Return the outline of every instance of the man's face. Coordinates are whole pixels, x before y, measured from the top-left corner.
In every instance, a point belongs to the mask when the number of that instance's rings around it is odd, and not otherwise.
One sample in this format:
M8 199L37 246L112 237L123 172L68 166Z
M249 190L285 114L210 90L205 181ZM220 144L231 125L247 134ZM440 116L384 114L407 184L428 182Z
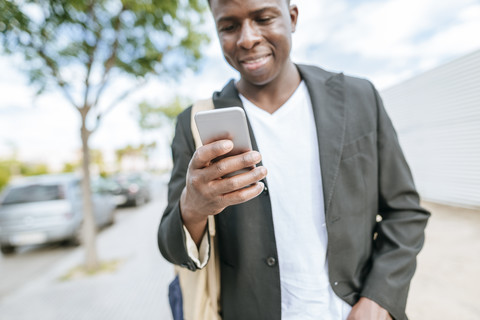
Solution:
M287 65L290 61L289 56L291 48L291 34L295 29L298 13L296 6L289 6L286 0L211 0L210 3L223 53L228 63L241 74L241 81L245 81L256 86L261 86L267 84L283 75Z

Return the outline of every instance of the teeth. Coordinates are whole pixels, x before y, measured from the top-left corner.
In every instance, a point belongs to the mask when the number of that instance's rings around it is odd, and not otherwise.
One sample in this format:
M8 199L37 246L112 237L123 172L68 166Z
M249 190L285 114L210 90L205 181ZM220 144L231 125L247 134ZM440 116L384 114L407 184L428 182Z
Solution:
M267 57L261 57L253 60L249 60L245 61L245 63L250 64L259 62L265 59Z

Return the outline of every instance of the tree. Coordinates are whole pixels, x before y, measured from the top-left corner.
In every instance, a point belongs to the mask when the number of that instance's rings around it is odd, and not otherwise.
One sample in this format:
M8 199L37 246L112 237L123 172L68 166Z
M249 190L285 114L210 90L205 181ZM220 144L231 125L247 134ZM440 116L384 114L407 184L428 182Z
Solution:
M65 162L62 171L62 173L72 173L76 171L80 166L79 164L71 162L67 162L66 164Z
M3 189L8 183L11 177L11 173L9 164L2 161L0 161L0 193Z
M144 131L161 128L165 125L172 125L176 119L176 118L184 109L189 103L187 99L177 96L176 96L174 100L167 105L155 106L145 101L141 102L138 106L137 113L137 119L140 129Z
M92 149L90 150L91 158L91 164L93 163L95 166L100 176L105 177L107 174L105 168L105 163L102 151L97 149Z
M1 39L5 53L20 55L26 62L22 67L40 94L49 89L59 90L70 104L78 111L81 118L80 132L83 156L82 165L83 179L82 184L84 208L84 242L86 254L86 266L89 271L98 267L98 261L95 244L96 230L93 217L90 190L90 165L89 140L106 114L122 100L147 81L150 75L175 78L185 67L194 67L201 56L201 47L209 39L197 28L203 21L202 14L206 7L206 2L199 0L17 0L2 0L0 4L0 25ZM132 77L134 83L126 90L119 90L119 80Z
M16 157L12 157L9 159L0 160L0 191L7 185L12 177L19 176L33 176L47 174L50 172L48 167L45 163L35 162L23 162L16 159Z
M130 157L131 158L142 158L148 161L148 154L149 150L155 148L156 143L154 142L148 145L143 144L143 143L137 146L127 145L126 147L118 149L115 151L117 160L118 167L121 171L123 170L122 165L123 159Z

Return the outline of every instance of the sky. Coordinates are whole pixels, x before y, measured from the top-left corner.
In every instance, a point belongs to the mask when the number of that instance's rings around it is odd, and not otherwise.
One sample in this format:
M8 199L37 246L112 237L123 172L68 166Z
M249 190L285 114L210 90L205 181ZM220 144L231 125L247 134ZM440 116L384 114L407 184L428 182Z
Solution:
M293 38L292 58L294 62L313 64L328 70L370 79L381 91L430 69L480 49L480 0L348 0L291 0L299 8L299 20ZM56 170L65 162L74 161L79 158L80 140L79 132L80 122L79 115L58 92L52 92L36 97L25 76L19 71L22 61L13 57L0 56L0 160L14 155L24 161L47 163ZM212 18L208 14L205 29L209 31L212 41L204 50L204 57L197 72L187 69L178 81L152 80L113 109L106 117L98 131L91 137L90 146L103 151L107 158L112 157L115 149L154 140L159 144L159 161L168 165L170 128L146 135L138 129L133 111L140 102L145 101L155 104L169 103L176 95L186 96L192 100L209 97L213 91L220 90L230 78L238 78L236 72L228 66L223 57L216 36ZM131 83L127 81L115 88L116 93L128 87Z

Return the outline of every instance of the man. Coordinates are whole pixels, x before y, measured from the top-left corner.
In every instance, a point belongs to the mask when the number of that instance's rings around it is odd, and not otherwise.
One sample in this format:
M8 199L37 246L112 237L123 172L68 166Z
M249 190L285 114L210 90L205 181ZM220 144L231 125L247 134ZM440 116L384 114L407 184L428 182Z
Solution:
M228 63L240 73L240 80L231 82L212 96L215 108L243 106L246 111L251 129L253 151L216 161L211 161L229 152L233 146L230 140L216 141L195 150L190 125L190 108L179 116L173 145L174 168L169 186L169 202L160 225L158 239L161 252L171 262L194 270L204 265L208 257L207 216L215 215L221 267L221 307L223 319L406 319L405 308L409 284L414 272L416 256L423 245L425 226L430 213L421 208L408 166L401 151L393 128L377 92L368 81L330 73L315 67L296 65L290 60L291 36L297 23L298 9L287 0L211 0L210 5L223 53ZM255 165L249 172L227 178L226 174Z

